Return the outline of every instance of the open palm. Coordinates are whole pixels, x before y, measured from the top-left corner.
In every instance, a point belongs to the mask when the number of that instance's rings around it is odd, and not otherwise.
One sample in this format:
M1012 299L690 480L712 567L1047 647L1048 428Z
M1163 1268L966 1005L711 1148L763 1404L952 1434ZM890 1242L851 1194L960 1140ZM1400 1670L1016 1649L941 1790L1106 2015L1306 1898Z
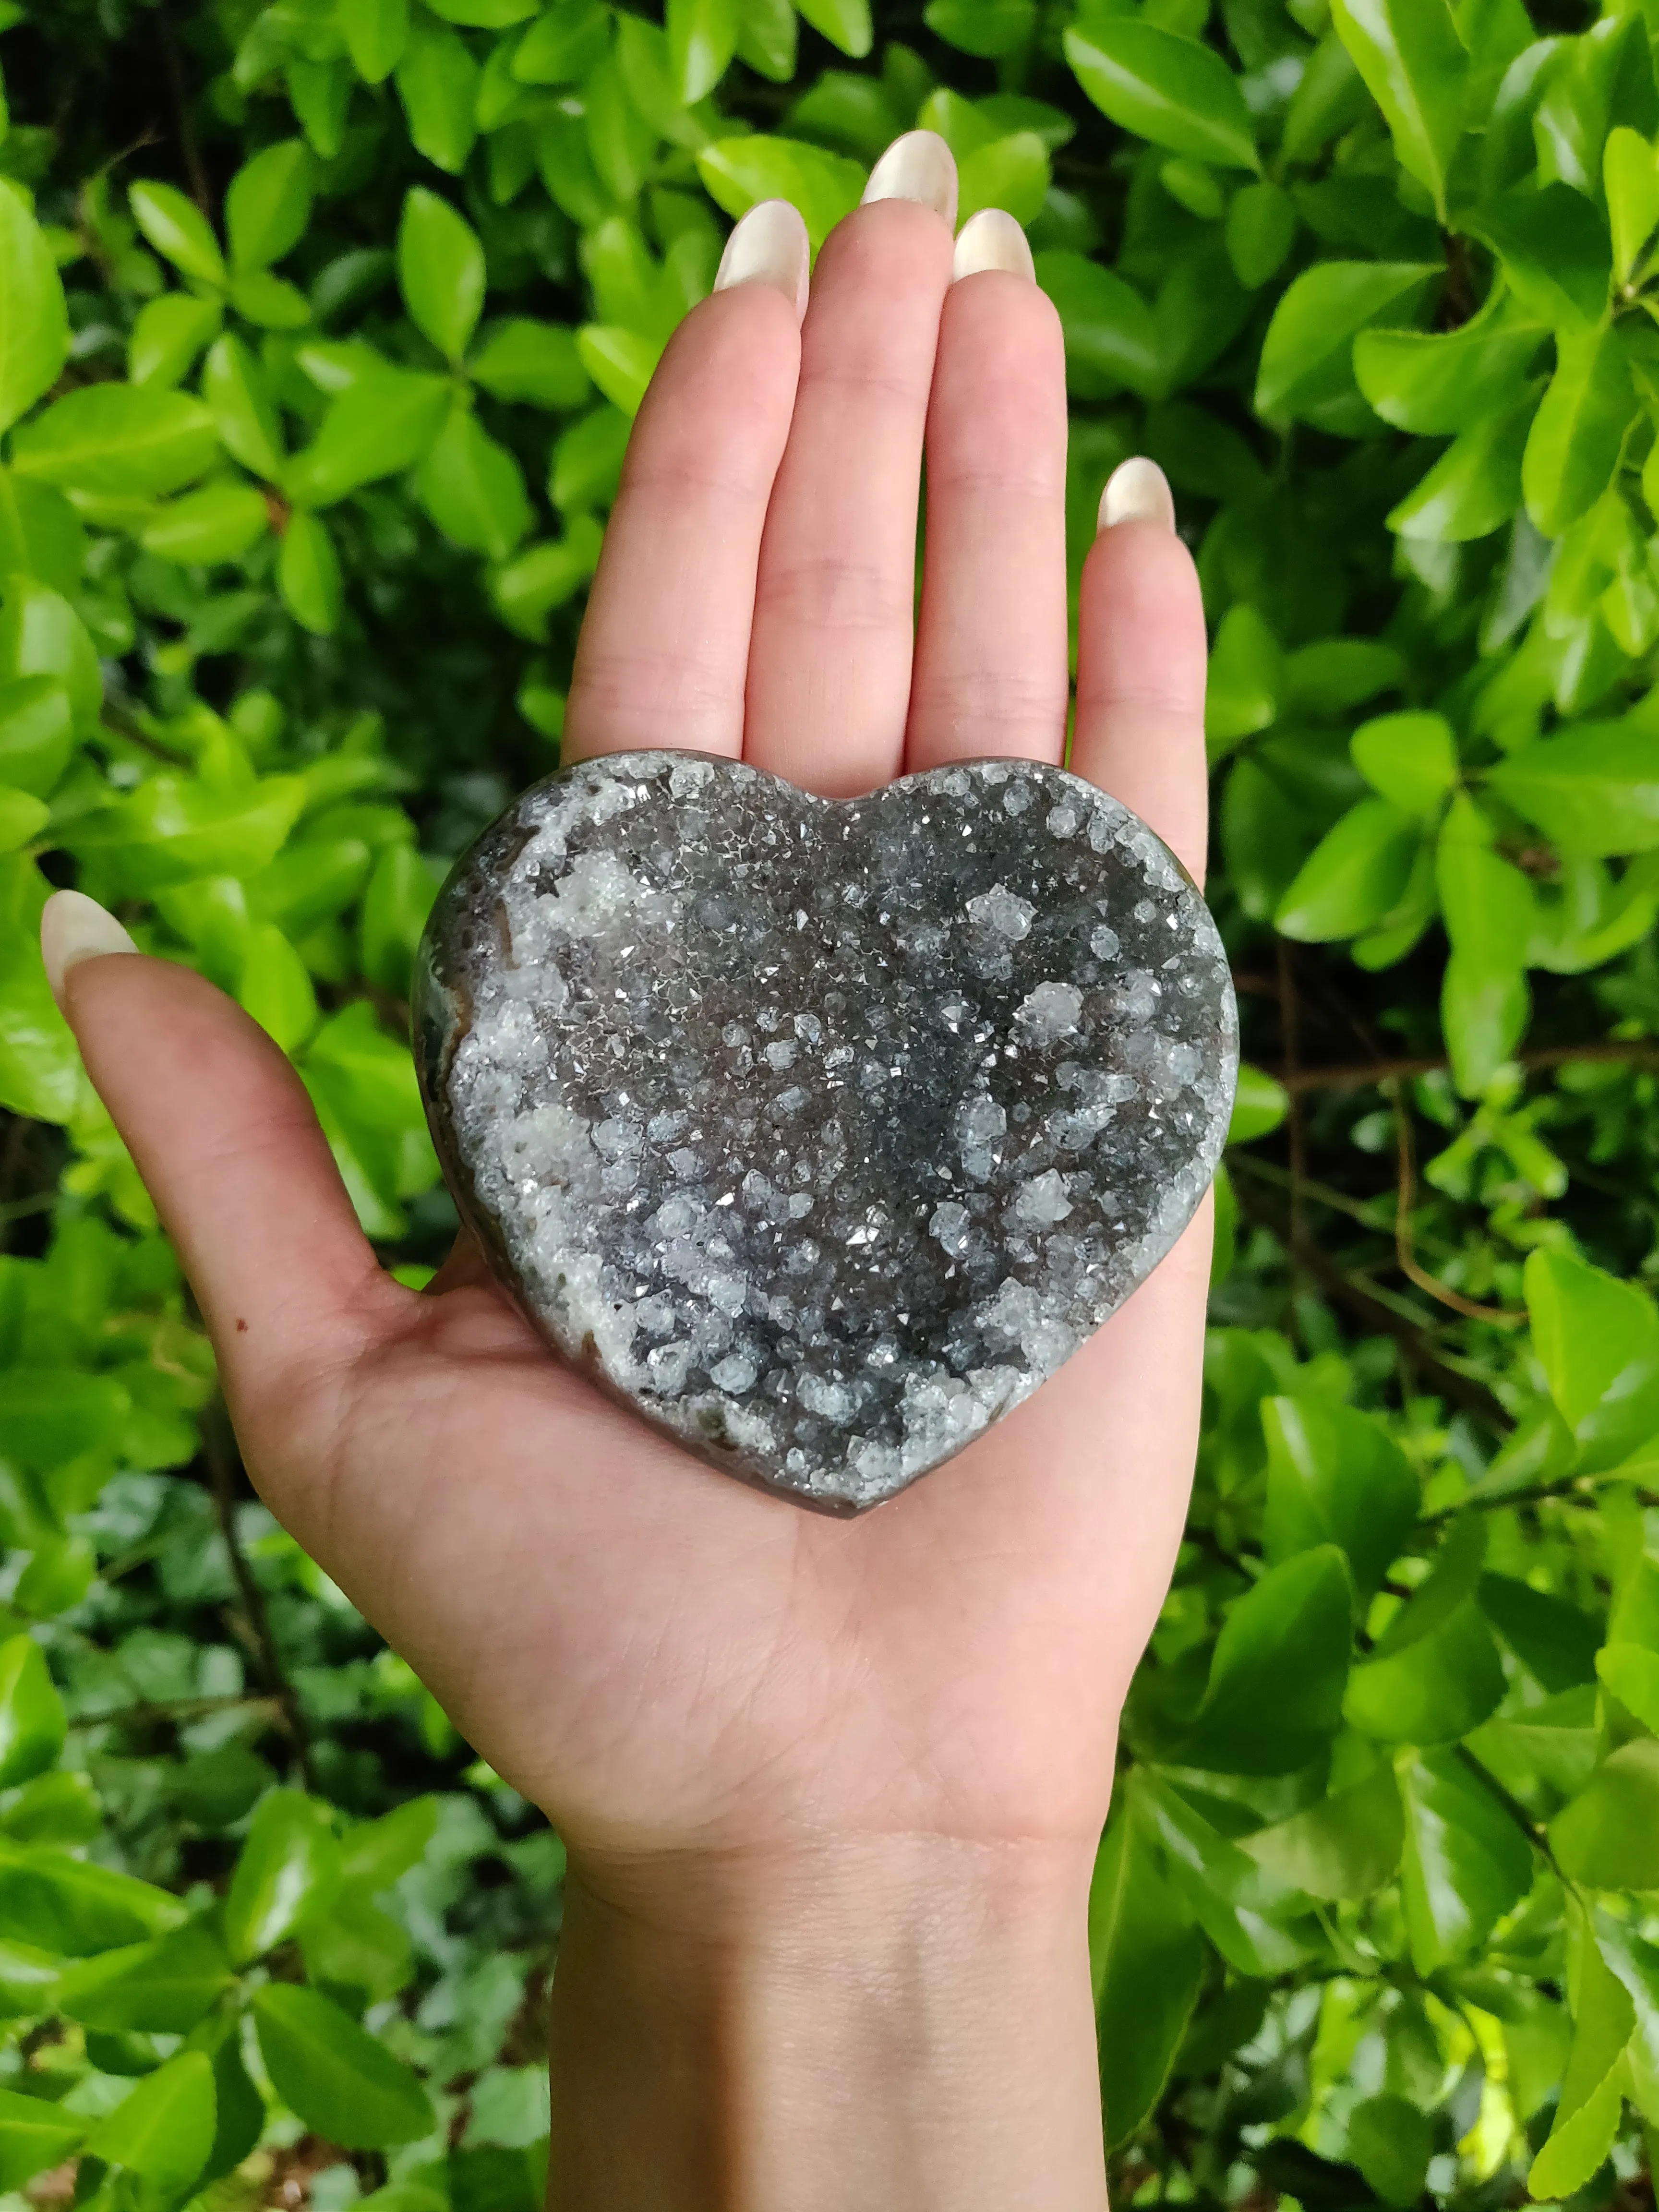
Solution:
M949 1465L859 1522L828 1521L714 1474L610 1404L550 1356L465 1247L428 1295L409 1293L378 1269L296 1077L254 1024L196 974L155 959L81 960L64 989L89 1067L176 1237L211 1332L249 1471L274 1511L430 1685L477 1750L552 1817L590 1868L664 1851L768 1855L829 1837L917 1836L1091 1850L1106 1808L1117 1708L1168 1582L1194 1450L1209 1229L1200 1219L1132 1302L1042 1390ZM641 413L586 621L568 709L565 757L672 745L744 757L812 790L845 795L948 760L997 754L1060 761L1067 729L1064 377L1059 324L1007 217L980 218L952 261L953 174L939 142L902 142L874 180L893 191L848 216L821 252L804 322L805 237L788 210L759 210L727 256L725 285L679 329ZM1203 631L1195 577L1143 471L1138 514L1102 532L1083 580L1073 766L1147 817L1197 873L1204 843ZM919 621L915 615L915 522L925 439L929 511Z

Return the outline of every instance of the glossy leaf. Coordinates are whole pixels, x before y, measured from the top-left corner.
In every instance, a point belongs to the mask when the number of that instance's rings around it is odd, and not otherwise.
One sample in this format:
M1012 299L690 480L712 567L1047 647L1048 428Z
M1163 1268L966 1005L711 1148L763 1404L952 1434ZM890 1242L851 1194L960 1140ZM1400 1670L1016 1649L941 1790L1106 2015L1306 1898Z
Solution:
M134 218L149 242L186 276L210 285L222 286L227 274L220 244L204 215L185 195L165 183L141 182L132 185L129 198Z
M1642 1890L1659 1887L1659 1741L1644 1736L1614 1751L1595 1771L1586 1789L1557 1815L1549 1828L1552 1846L1565 1874L1589 1887Z
M1388 122L1401 162L1431 193L1443 221L1449 173L1464 125L1468 61L1446 0L1333 0L1332 21L1356 67Z
M1498 286L1480 313L1455 331L1442 334L1383 328L1362 330L1353 343L1353 366L1359 389L1376 412L1396 428L1432 436L1480 426L1519 397L1520 386L1547 336L1545 325L1522 308L1512 295Z
M1319 427L1349 431L1365 414L1353 374L1354 340L1367 325L1406 310L1422 296L1436 272L1422 264L1333 261L1319 264L1297 278L1280 298L1263 342L1254 404L1260 415L1306 419Z
M1159 1866L1146 1826L1126 1806L1115 1814L1101 1848L1089 1897L1089 1938L1098 2025L1100 2077L1108 2143L1112 2146L1130 2136L1152 2108L1169 2075L1198 1993L1203 1970L1202 1942Z
M1267 1450L1267 1492L1263 1528L1263 1553L1271 1564L1323 1545L1336 1545L1345 1556L1362 1606L1375 1593L1417 1519L1420 1498L1418 1481L1402 1452L1370 1419L1348 1407L1281 1396L1263 1400L1261 1412Z
M1532 1881L1533 1855L1527 1840L1490 1786L1452 1753L1402 1753L1396 1768L1406 1817L1401 1893L1413 1965L1420 1976L1474 1951L1500 1917L1513 1907Z
M40 2096L21 2094L12 2089L0 2087L0 2189L16 2191L37 2174L58 2165L84 2140L88 2123L78 2114L64 2111Z
M1391 912L1404 890L1420 842L1421 829L1413 817L1382 799L1366 799L1349 810L1311 853L1281 898L1274 922L1282 934L1302 941L1315 942L1353 936Z
M339 26L353 64L360 76L370 84L378 84L390 75L402 57L408 40L410 18L410 0L337 0Z
M240 270L262 270L285 256L299 242L309 221L316 184L316 162L309 149L301 140L290 139L266 147L236 173L226 192L225 214L233 264Z
M9 428L57 380L69 349L69 329L61 281L48 247L36 222L14 193L0 191L0 430Z
M815 250L838 221L858 203L866 179L860 165L800 142L758 135L720 140L700 151L697 169L710 196L730 216L739 217L761 200L775 198L788 198L801 213Z
M199 2051L185 2051L145 2078L88 2139L89 2155L136 2174L165 2197L180 2193L201 2173L211 2148L215 2128L215 2094L211 2062Z
M287 1984L269 1983L255 1992L251 2006L266 2069L283 2100L319 2135L349 2148L376 2148L415 2140L430 2131L435 2116L418 2080L344 2013L316 1991Z
M1212 49L1131 15L1099 14L1065 31L1066 58L1090 100L1119 126L1181 155L1231 168L1257 169L1260 165L1249 112L1237 82Z
M416 325L451 362L459 362L471 341L482 311L485 284L485 255L476 233L447 201L417 186L405 198L398 245L399 282L406 305Z
M68 1971L61 1980L55 1998L57 2008L70 2018L101 2031L184 2033L193 2028L232 1984L231 1966L222 1947L201 1922L193 1922L155 1942L117 1948Z
M1401 811L1425 819L1437 817L1456 782L1459 769L1456 743L1450 725L1438 714L1411 712L1374 718L1357 728L1350 743L1354 763L1376 792Z
M0 1644L0 1788L9 1788L27 1781L54 1763L65 1741L66 1721L62 1701L50 1677L41 1647L28 1635L16 1635Z
M199 400L153 386L103 384L71 392L15 436L11 465L24 477L87 493L146 498L179 489L204 474L214 459L217 444L213 417Z
M1644 852L1659 848L1659 751L1651 732L1633 725L1607 724L1573 726L1542 742L1522 746L1490 771L1491 785L1515 811L1542 828L1566 852L1587 855Z
M1536 2197L1568 2197L1583 2188L1607 2156L1617 2129L1627 2069L1625 2053L1636 2024L1634 2008L1625 1986L1604 1960L1587 1929L1579 1942L1579 1962L1574 2000L1574 2035L1553 2126L1528 2175L1528 2187Z
M1528 513L1546 535L1559 535L1594 506L1611 480L1636 410L1636 399L1625 352L1613 328L1558 334L1558 364L1527 439L1522 475Z
M1342 1553L1328 1544L1303 1552L1273 1568L1231 1608L1217 1642L1205 1698L1179 1748L1182 1763L1225 1772L1268 1774L1291 1772L1319 1754L1337 1724L1346 1674L1352 1593Z

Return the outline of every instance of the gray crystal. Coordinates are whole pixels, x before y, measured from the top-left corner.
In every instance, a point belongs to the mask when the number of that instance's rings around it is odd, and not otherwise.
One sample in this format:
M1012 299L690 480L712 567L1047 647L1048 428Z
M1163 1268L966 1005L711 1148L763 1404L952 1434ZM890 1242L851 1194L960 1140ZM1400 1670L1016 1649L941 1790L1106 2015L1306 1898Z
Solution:
M550 1343L657 1425L728 1472L834 1511L861 1510L945 1461L1048 1377L1126 1298L1172 1244L1209 1183L1227 1128L1236 1069L1236 1013L1224 951L1200 895L1158 838L1115 800L1057 768L988 761L938 769L846 803L819 800L740 763L656 751L592 760L534 787L464 857L436 903L419 960L416 1056L450 1187L504 1282Z

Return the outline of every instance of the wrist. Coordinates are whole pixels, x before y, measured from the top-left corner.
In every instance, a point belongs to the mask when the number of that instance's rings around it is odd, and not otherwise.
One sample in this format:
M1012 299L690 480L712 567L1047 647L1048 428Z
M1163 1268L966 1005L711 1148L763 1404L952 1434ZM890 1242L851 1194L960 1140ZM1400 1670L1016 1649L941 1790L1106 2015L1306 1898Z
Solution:
M700 2211L825 2212L862 2203L902 2205L906 2211L1101 2212L1106 2198L1085 1932L1091 1852L1075 1846L994 1844L908 1837L860 1839L764 1853L573 1859L553 2004L554 2212Z

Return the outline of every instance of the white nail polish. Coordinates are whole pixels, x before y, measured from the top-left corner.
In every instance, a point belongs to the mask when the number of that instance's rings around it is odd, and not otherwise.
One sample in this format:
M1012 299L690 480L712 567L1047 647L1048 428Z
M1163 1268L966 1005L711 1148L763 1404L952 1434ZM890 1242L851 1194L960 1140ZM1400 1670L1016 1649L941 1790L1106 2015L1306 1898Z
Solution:
M935 132L921 129L903 135L893 142L878 161L862 195L862 204L885 199L905 199L931 207L954 229L957 202L958 185L956 162L945 141Z
M81 961L110 953L137 951L137 946L125 928L98 902L76 890L66 890L55 892L46 902L41 915L41 949L49 985L60 1008L64 1006L64 986L68 971Z
M953 281L990 270L1001 270L1035 280L1033 257L1023 229L1012 216L999 209L984 209L969 219L956 239L953 259Z
M1100 506L1097 528L1101 531L1130 521L1152 523L1172 533L1176 526L1174 503L1169 483L1162 469L1148 458L1139 456L1124 460L1113 472L1103 489Z
M794 304L798 320L805 316L810 283L810 243L805 222L797 208L784 199L759 202L740 219L727 240L714 283L715 292L750 283L768 283L782 291Z

